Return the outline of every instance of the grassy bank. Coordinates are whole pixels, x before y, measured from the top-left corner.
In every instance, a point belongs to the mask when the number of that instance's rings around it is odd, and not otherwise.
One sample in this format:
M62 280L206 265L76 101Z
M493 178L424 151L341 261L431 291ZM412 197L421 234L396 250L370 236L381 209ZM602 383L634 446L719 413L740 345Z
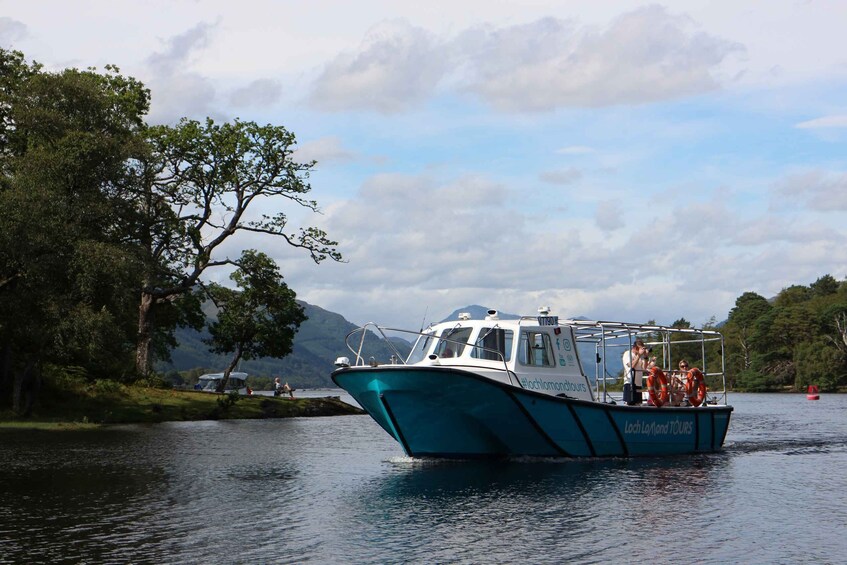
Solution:
M82 429L100 424L133 423L155 423L169 421L186 421L216 419L248 419L363 414L361 410L345 403L336 397L287 399L264 396L232 396L193 391L186 391L121 385L111 390L79 390L60 395L55 394L43 399L30 418L16 418L12 412L0 412L0 429L36 428L43 429Z

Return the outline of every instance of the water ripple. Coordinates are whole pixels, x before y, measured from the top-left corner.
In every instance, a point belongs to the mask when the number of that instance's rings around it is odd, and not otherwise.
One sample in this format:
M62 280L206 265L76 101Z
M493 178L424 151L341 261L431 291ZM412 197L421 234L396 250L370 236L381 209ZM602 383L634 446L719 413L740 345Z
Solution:
M847 397L826 396L816 404L793 395L732 395L736 410L723 453L667 458L610 459L522 458L497 462L428 460L403 457L399 446L366 416L268 421L174 423L155 426L123 426L95 432L51 434L23 432L2 436L0 457L0 563L462 563L475 564L521 562L543 563L676 562L690 559L702 563L840 562L847 547L833 532L847 522L847 418Z

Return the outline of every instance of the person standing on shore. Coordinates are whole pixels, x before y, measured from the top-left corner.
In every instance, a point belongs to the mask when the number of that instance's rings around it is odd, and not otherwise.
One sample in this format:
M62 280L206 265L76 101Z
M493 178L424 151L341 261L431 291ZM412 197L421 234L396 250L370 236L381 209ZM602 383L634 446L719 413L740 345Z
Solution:
M289 385L287 382L282 386L282 390L281 388L283 394L286 393L289 395L290 399L294 399L293 390Z

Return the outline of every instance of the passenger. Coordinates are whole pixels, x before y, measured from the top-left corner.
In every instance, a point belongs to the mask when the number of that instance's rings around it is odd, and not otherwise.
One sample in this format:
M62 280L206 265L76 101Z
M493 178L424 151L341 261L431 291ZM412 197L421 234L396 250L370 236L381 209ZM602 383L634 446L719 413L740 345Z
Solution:
M641 390L642 388L642 378L647 371L648 357L651 350L645 347L642 339L636 339L631 349L625 352L622 357L624 373L624 401L630 405L634 405L641 404L642 398Z
M671 376L670 389L670 404L676 406L687 405L685 398L686 393L685 389L685 385L689 368L689 363L683 359L679 363L679 371L675 371Z
M443 350L443 351L441 355L442 358L448 358L453 357L453 352L451 348L447 347Z

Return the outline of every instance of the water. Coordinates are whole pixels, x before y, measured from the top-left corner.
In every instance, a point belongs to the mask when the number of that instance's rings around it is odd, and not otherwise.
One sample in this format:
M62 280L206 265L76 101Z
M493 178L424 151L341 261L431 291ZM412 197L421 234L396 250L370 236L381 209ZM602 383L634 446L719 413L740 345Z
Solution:
M18 432L0 434L0 563L596 563L650 561L657 563L750 563L845 562L847 505L847 395L822 395L820 402L807 401L804 395L730 395L736 409L723 453L669 458L598 460L523 460L504 462L428 462L405 459L399 446L366 416L280 420L171 423L80 432Z

